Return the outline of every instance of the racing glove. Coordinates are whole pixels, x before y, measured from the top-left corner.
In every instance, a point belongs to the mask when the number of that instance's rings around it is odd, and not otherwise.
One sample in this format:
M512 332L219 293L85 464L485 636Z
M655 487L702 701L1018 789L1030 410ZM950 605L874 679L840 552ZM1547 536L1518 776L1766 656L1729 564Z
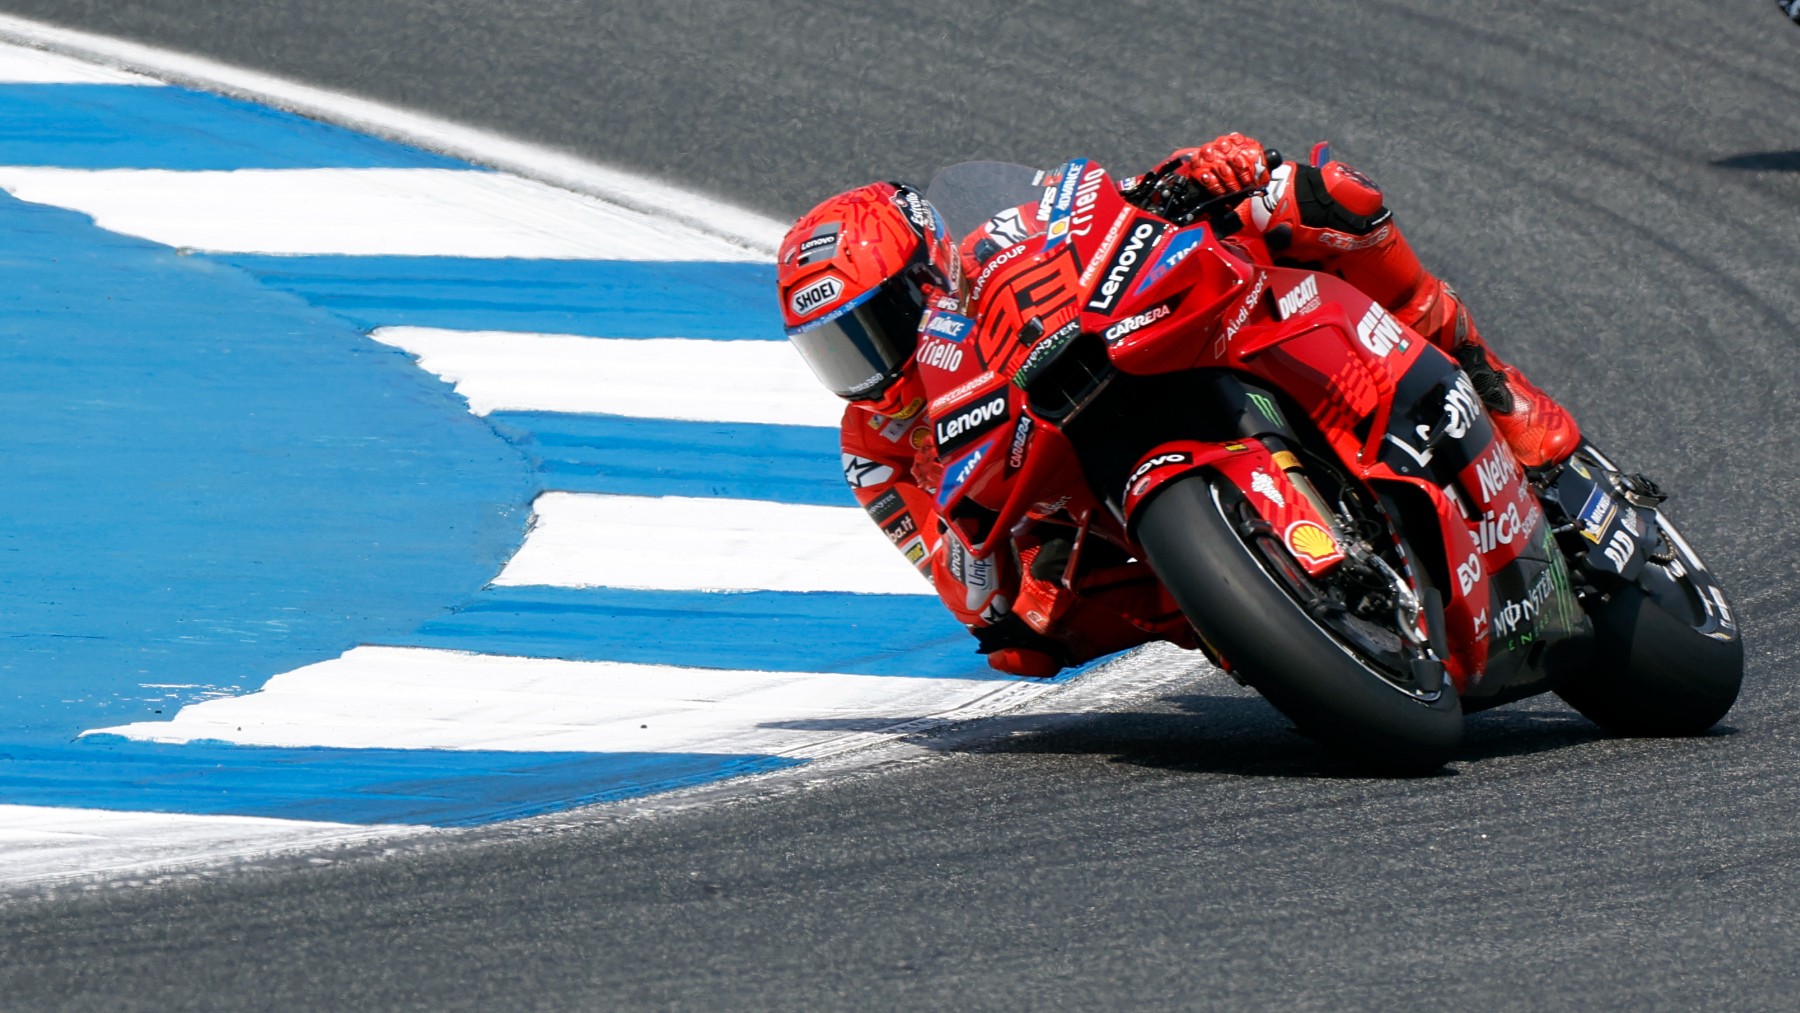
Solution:
M1178 162L1177 172L1195 183L1214 196L1266 185L1269 180L1269 171L1265 161L1264 148L1260 142L1238 133L1230 133L1219 137L1199 147L1176 150L1164 164Z
M991 668L1011 674L1035 678L1050 678L1072 662L1067 650L1060 642L1033 629L1016 614L1007 613L991 625L970 629L979 643L978 652L986 656Z

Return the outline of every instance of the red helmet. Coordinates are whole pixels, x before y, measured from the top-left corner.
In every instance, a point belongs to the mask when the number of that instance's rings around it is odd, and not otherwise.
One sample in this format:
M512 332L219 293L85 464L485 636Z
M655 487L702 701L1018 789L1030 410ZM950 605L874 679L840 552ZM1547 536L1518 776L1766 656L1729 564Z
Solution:
M952 289L956 258L940 216L918 191L902 183L874 183L831 197L800 218L784 238L779 255L777 282L787 334L823 384L839 396L854 401L876 400L901 376L914 351L919 321L929 297Z

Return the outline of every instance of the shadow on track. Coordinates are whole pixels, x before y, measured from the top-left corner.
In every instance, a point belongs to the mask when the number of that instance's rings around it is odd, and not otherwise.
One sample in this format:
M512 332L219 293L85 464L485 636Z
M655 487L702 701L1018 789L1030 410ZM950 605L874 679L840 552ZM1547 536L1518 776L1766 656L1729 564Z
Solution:
M1299 733L1288 721L1258 697L1208 694L1179 694L1159 699L1168 709L1121 712L1069 712L999 717L948 732L941 726L902 737L907 743L940 752L1111 756L1114 762L1179 772L1251 777L1358 779L1369 776ZM1464 745L1451 765L1436 777L1451 776L1462 763L1551 752L1590 744L1608 738L1599 728L1573 712L1505 708L1473 715L1467 719ZM827 720L776 723L769 727L815 730L876 732L908 722L906 717Z
M1748 152L1713 160L1710 164L1716 167L1740 170L1761 171L1800 172L1800 150Z

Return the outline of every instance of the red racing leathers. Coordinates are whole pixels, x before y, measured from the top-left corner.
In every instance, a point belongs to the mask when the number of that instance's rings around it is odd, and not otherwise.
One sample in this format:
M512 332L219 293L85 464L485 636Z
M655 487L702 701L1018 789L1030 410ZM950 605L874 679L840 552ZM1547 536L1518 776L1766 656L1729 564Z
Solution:
M1086 566L1080 594L1066 589L1061 579L1067 545L1053 528L985 558L976 558L938 518L933 501L941 469L924 412L926 397L915 363L879 401L850 404L841 425L844 475L861 504L901 552L933 581L946 607L976 635L994 668L1029 676L1050 676L1062 667L1158 639L1196 647L1193 631L1146 565L1123 558ZM1244 230L1259 236L1278 262L1298 264L1337 275L1380 302L1408 326L1459 360L1470 371L1502 434L1528 465L1566 456L1580 436L1568 414L1485 348L1465 308L1448 285L1424 270L1372 182L1344 164L1327 160L1322 166L1283 164L1271 175L1261 169L1261 146L1239 135L1227 135L1203 148L1175 152L1199 184L1220 193L1267 181L1267 193L1244 201L1238 212Z
M924 388L915 370L909 370L880 401L849 404L841 424L843 473L855 496L894 545L932 581L946 607L975 634L994 668L1039 678L1054 675L1060 668L1158 639L1196 647L1192 629L1145 564L1124 558L1105 559L1102 549L1084 553L1081 594L1066 590L1061 580L1068 544L1054 525L986 557L975 557L938 518L934 498L942 470L924 411Z

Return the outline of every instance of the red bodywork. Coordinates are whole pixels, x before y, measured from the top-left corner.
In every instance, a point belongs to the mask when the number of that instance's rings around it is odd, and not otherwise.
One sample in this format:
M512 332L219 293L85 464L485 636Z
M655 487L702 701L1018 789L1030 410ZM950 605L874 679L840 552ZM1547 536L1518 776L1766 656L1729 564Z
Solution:
M1112 368L1138 378L1196 370L1230 371L1302 409L1340 469L1376 495L1409 495L1428 507L1434 530L1406 532L1419 553L1437 553L1449 655L1442 660L1459 692L1470 693L1502 654L1521 652L1527 642L1502 642L1512 630L1501 615L1543 607L1548 562L1526 548L1550 545L1542 510L1453 362L1352 286L1330 275L1274 265L1258 241L1218 237L1207 223L1178 227L1128 203L1098 164L1078 159L1046 177L1044 201L1017 209L1035 233L966 268L965 313L975 321L953 369L923 369L944 470L937 506L977 554L1028 531L1036 520L1057 520L1135 553L1130 520L1168 482L1202 468L1228 479L1280 533L1298 565L1316 577L1342 562L1330 522L1294 483L1295 458L1247 437L1206 441L1171 436L1139 457L1122 490L1094 489L1062 428L1071 422L1034 407L1025 389L1078 340L1102 340Z

